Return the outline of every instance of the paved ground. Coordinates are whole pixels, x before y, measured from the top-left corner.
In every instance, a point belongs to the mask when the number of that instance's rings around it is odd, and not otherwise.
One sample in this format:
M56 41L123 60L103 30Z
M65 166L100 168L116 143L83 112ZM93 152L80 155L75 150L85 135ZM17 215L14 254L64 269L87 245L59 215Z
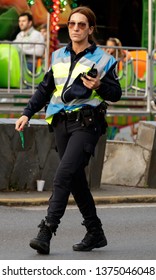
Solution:
M147 203L156 202L156 189L137 187L133 187L110 185L106 185L102 184L99 190L92 190L92 192L96 204L103 204L126 203ZM0 192L0 205L16 206L27 205L46 205L51 194L51 192L49 191L37 192L39 191L34 191L32 192ZM72 195L69 199L69 204L74 204L74 201Z

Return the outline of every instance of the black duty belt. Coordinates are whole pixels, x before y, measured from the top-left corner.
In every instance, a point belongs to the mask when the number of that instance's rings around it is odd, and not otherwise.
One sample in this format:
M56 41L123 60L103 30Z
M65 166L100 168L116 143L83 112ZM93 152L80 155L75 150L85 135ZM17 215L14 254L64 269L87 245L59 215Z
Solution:
M90 106L86 106L76 111L69 111L67 112L63 110L56 114L55 117L55 118L65 120L72 121L76 121L80 120L84 117L95 116L99 114L97 113L101 113L103 111L104 115L106 112L106 106L104 109L101 105L97 107L94 107L96 108Z
M63 111L60 111L57 115L57 117L63 120L65 120L74 121L79 120L80 112L81 111L71 111L67 112Z

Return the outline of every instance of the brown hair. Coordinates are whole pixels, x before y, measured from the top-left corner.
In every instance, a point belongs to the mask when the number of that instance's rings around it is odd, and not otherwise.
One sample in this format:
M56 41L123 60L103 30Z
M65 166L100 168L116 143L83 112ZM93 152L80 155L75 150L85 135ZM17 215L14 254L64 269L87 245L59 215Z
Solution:
M120 46L121 47L122 46L121 41L117 38L111 37L106 40L109 41L113 42L115 46Z
M118 56L119 58L125 56L125 53L124 55L122 48L121 50L122 45L120 40L119 39L114 37L111 37L107 39L107 42L110 41L114 43L114 46L120 47L116 50L118 51Z
M25 16L27 16L28 20L28 21L32 21L33 23L33 18L32 14L31 14L28 12L24 12L20 14L19 17L19 18Z
M89 7L84 6L80 6L72 10L69 16L68 21L70 21L71 16L76 13L79 13L85 15L88 20L89 26L89 27L93 26L94 27L94 31L97 31L96 24L96 17L94 13ZM89 40L94 41L95 41L93 34L93 32L90 36L89 34Z
M39 27L39 30L44 29L48 30L47 29L47 24L43 24L45 23L41 24Z

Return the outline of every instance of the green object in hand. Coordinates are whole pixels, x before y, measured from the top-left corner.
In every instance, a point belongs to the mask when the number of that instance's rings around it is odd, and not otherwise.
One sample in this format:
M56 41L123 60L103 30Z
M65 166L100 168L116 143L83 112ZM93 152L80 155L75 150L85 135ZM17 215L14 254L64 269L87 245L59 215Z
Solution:
M22 147L24 150L24 135L23 131L20 131L19 133L20 135Z

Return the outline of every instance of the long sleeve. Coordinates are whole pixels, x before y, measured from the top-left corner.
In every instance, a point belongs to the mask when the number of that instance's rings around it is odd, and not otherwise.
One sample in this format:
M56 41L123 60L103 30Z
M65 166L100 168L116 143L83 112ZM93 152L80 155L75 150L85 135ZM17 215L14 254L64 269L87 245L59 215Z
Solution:
M115 70L116 62L109 70L106 74L101 80L101 84L99 90L98 88L97 92L105 101L117 102L121 98L122 94L122 90L119 82L118 77Z
M24 110L23 115L25 115L30 119L35 113L39 111L44 107L45 107L48 102L49 102L55 87L54 79L52 69L45 74L43 81L39 84L38 88L34 94L33 94L26 107Z
M29 55L34 55L38 57L42 57L44 53L45 48L44 43L44 38L42 34L38 31L36 30L32 27L29 32L28 31L25 35L23 31L22 31L18 34L13 42L18 43L19 43L18 46L23 52L24 54ZM23 44L20 44L21 43ZM25 43L27 44L24 44ZM38 44L39 43L41 44Z

